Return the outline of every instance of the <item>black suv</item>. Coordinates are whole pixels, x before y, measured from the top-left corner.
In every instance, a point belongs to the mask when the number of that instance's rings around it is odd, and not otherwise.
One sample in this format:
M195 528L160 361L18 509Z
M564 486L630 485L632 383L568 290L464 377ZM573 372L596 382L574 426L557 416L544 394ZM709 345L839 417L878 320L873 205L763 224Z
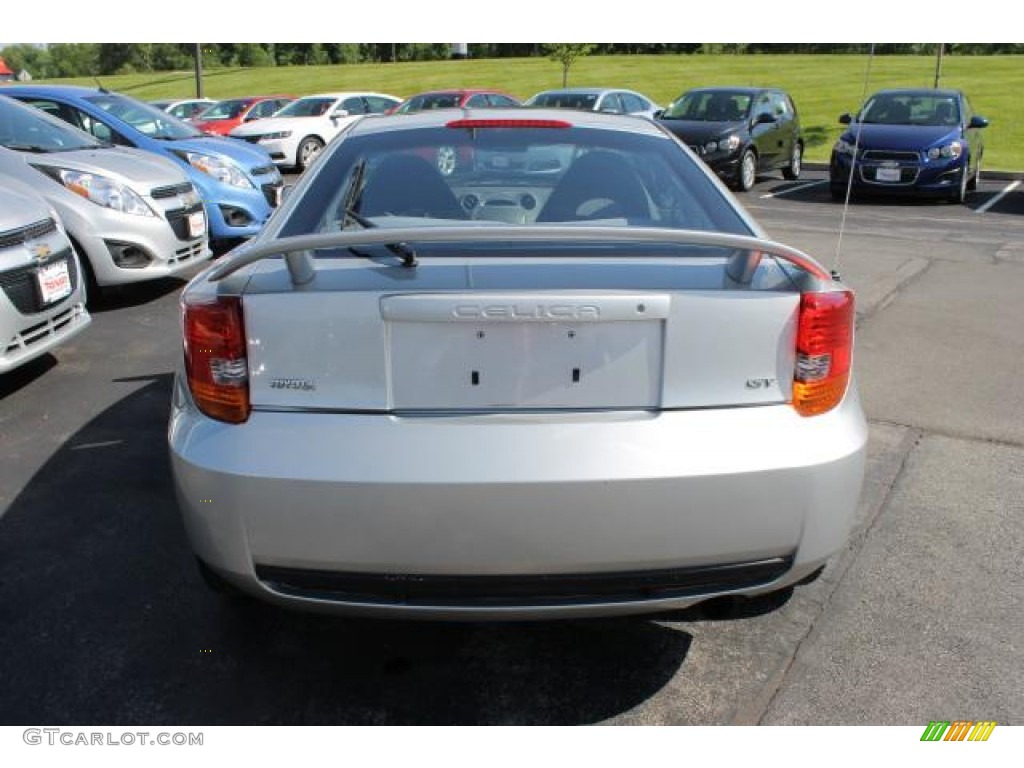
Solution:
M804 146L804 141L796 108L790 96L781 90L770 88L723 87L695 89L683 94L656 117L663 125L688 145L710 168L735 189L749 191L760 173L780 168L786 179L796 179L800 175Z

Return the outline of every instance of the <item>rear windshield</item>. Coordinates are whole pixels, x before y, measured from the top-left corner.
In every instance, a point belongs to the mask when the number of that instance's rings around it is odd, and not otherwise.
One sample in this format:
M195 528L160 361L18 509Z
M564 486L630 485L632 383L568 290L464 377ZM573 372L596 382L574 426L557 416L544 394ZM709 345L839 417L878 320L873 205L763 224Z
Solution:
M319 167L309 186L299 187L300 201L282 228L283 235L329 232L359 226L358 218L368 219L373 226L480 225L494 224L531 226L562 223L630 227L662 227L752 234L733 204L674 140L667 137L619 130L579 128L489 128L469 129L440 127L377 132L345 138Z
M527 103L531 106L542 107L578 109L593 111L598 100L598 94L590 93L568 93L553 92L538 94Z
M866 105L863 111L863 122L879 124L939 126L955 126L961 121L957 101L954 97L948 95L926 94L879 94L872 98Z
M436 94L425 94L411 98L397 109L396 112L401 113L407 113L435 109L458 108L460 101L460 95L455 93L440 93Z
M205 110L196 117L197 120L207 120L230 119L234 118L241 114L250 102L247 100L228 100L217 103Z

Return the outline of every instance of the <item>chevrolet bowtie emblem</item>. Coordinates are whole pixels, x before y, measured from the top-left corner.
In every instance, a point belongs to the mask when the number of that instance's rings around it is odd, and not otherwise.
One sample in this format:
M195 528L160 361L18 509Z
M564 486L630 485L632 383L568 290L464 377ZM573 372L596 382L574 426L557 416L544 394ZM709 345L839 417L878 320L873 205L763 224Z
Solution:
M28 245L28 248L33 257L40 261L44 260L51 255L52 250L48 244L42 243Z

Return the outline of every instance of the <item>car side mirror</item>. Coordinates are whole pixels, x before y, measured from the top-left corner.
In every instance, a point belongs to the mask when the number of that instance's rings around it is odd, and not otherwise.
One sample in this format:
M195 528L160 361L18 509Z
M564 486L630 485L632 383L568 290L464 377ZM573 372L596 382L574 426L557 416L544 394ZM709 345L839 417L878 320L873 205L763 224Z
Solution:
M248 115L243 118L243 122L251 122L256 120L260 118L259 117L255 115Z
M333 112L330 117L333 121L340 118L348 117L350 113L345 109L338 109Z
M970 128L978 128L978 129L987 127L989 124L989 120L981 116L976 115L972 117L972 118L968 126Z
M661 109L654 111L653 116L655 119L659 119L663 118L664 114L664 110Z
M839 116L838 121L840 124L847 125L851 124L852 118L849 113L844 113Z
M769 124L777 122L777 118L773 114L767 113L759 113L755 118L754 123L755 125L764 124Z

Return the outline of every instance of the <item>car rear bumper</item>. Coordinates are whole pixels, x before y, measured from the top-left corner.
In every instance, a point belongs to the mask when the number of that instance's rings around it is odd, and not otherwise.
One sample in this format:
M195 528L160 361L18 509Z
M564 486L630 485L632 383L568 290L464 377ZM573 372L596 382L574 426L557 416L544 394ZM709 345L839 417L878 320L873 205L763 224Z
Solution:
M681 607L721 594L755 594L784 587L811 573L845 544L862 483L867 427L854 391L831 413L805 420L786 405L720 410L450 417L254 412L245 425L221 425L197 413L179 383L169 431L175 485L190 540L198 557L239 588L275 603L328 612L433 619L523 619L639 613Z

